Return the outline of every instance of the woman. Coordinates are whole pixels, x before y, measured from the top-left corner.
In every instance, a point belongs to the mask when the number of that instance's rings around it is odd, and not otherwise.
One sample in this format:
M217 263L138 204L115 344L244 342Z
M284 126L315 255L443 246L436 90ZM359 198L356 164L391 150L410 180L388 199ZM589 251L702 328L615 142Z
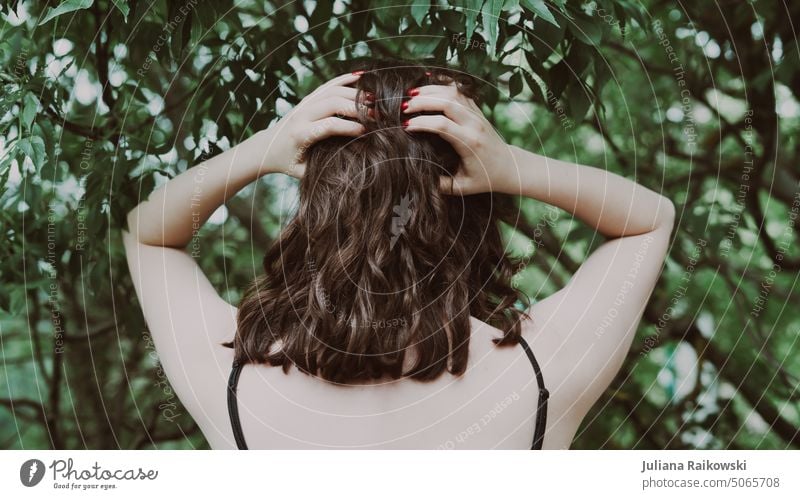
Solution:
M125 245L136 288L162 364L171 384L213 448L470 448L539 449L568 448L582 419L614 378L623 362L666 255L675 212L671 201L623 177L595 168L549 159L506 144L480 112L473 78L452 71L409 64L375 63L325 83L273 126L169 181L129 214ZM257 278L238 309L222 300L185 249L199 226L232 195L261 176L280 172L300 178L300 208L264 257L264 275ZM509 284L515 264L504 252L498 222L514 223L507 200L520 195L554 205L573 214L609 239L591 254L563 289L522 311L516 308L525 298Z

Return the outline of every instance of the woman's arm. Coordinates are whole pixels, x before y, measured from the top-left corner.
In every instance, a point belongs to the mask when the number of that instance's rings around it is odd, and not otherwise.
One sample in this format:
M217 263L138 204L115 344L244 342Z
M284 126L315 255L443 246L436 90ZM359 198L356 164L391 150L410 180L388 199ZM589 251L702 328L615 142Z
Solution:
M669 244L674 218L674 207L670 200L626 178L600 169L547 158L506 144L486 119L476 104L459 93L455 86L433 86L417 88L405 112L440 111L441 115L423 115L408 119L406 128L409 132L422 131L437 133L452 144L463 162L455 178L442 178L442 188L446 193L463 195L490 191L527 196L559 207L573 214L610 239L593 251L562 290L533 304L523 333L544 361L543 372L552 387L551 409L562 416L556 422L548 421L548 428L560 424L572 432L618 373L630 349L638 324L659 276Z
M184 248L213 212L244 187L270 171L262 163L263 144L269 144L270 130L260 132L236 146L183 172L152 193L149 198L138 205L128 215L128 226L135 238L142 244L178 248Z
M168 182L153 193L128 214L128 225L135 238L142 244L178 248L184 248L213 212L244 187L265 174L281 171L299 177L303 172L302 155L304 148L314 142L333 135L353 136L363 133L363 125L336 116L357 117L356 90L346 86L356 81L360 74L339 76L319 88L307 97L285 117L271 128L259 132L235 147L189 169Z
M507 189L508 194L520 194L561 208L574 215L606 237L613 238L644 234L666 225L672 226L674 215L674 205L669 199L637 183L619 175L598 168L571 163L542 156L517 147L510 147L513 161L505 167L509 170L503 177L513 180L518 178L518 183L512 181Z
M169 181L128 214L130 232L123 232L123 242L134 287L161 364L172 388L209 438L222 440L230 437L226 426L218 423L227 419L220 397L225 397L225 383L232 358L232 351L221 344L233 339L236 328L236 308L223 300L199 267L195 258L185 250L193 235L215 210L244 186L267 173L283 172L298 176L303 174L302 153L304 147L329 135L354 135L363 132L361 125L338 117L355 115L355 89L345 86L357 80L358 75L347 75L328 82L306 98L274 126L251 137L230 150L201 163Z
M640 234L651 231L664 224L669 224L674 216L674 207L668 199L626 178L604 170L549 158L509 145L500 137L475 103L458 92L455 86L431 85L417 88L404 111L409 114L424 111L440 111L442 115L419 116L406 121L406 128L409 132L426 131L437 133L450 142L462 158L462 169L454 179L443 179L442 187L447 192L462 195L489 191L526 196L561 208L573 214L604 235L611 238Z

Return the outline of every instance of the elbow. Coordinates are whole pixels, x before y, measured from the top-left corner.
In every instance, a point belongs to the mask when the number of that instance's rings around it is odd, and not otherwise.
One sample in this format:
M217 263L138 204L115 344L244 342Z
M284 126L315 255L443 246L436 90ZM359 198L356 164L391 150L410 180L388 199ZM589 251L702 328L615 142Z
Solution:
M676 214L676 209L674 203L668 197L661 196L658 205L657 227L661 228L665 228L671 231L674 226Z
M142 202L129 212L126 218L128 230L132 237L138 242L144 244L154 244L155 239L152 234L147 233L152 231L151 225L147 223L147 217L142 218L141 213Z
M139 238L139 227L138 214L139 204L128 213L126 218L128 231L138 242Z

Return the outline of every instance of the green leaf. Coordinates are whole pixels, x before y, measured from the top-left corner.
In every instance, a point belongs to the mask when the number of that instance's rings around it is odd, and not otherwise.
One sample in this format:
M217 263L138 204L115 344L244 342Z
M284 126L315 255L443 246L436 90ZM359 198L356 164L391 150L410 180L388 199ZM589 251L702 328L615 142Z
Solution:
M621 27L625 27L625 16L626 16L635 21L641 27L647 27L648 23L647 19L648 15L646 10L643 6L628 0L618 0L615 6L616 14L620 21Z
M468 51L463 55L466 69L471 74L480 74L487 64L487 54L483 51Z
M511 77L509 81L509 97L512 98L520 93L522 90L523 85L522 76L520 72L515 72Z
M44 139L38 136L30 136L32 137L19 139L16 146L23 154L25 156L29 158L38 171L46 161L47 156L46 155Z
M30 129L34 119L37 113L39 103L37 98L31 93L27 93L24 98L24 101L22 113L22 121L26 128Z
M533 12L539 17L545 21L559 28L559 25L556 21L553 15L548 8L543 0L521 0L521 4Z
M93 5L93 0L66 0L56 7L50 7L44 17L39 23L40 26L61 15L71 12L88 8Z
M560 98L570 79L570 70L568 65L564 59L549 69L547 81L548 81L548 90L551 91L555 98Z
M424 56L432 54L436 48L442 41L444 37L436 35L430 36L418 36L413 38L414 42L411 47L412 53L417 56Z
M323 26L327 26L333 16L333 2L316 2L313 7L313 11L309 20L309 24L312 31L316 28Z
M422 1L411 6L411 14L414 19L419 26L422 26L422 22L428 12L430 8L430 1Z
M592 56L596 51L596 49L590 46L585 45L580 42L576 41L570 49L569 53L566 58L566 62L572 73L579 76L583 76L589 67L592 61Z
M504 2L503 0L486 0L481 11L483 26L487 36L488 49L490 55L494 55L496 51L496 46L499 33L499 20L502 10Z
M537 56L540 60L545 61L553 53L564 38L566 26L570 21L560 13L556 12L555 17L561 21L559 25L554 25L547 23L539 23L532 32L528 32L526 38L532 46Z
M127 0L112 0L114 5L122 14L125 21L127 22L127 17L130 11Z
M19 139L16 143L16 148L22 152L23 156L30 157L33 161L33 151L29 141L30 140L24 137Z
M181 33L180 46L180 54L183 55L187 49L190 44L191 39L192 25L192 18L194 17L192 14L192 10L190 10L187 15L183 22Z
M455 10L441 10L435 13L439 23L448 30L457 34L462 34L465 26L465 18L463 13Z
M545 103L545 98L540 85L529 72L523 69L522 71L524 78L527 83L532 95L531 101L543 104Z
M469 0L465 2L464 11L466 21L465 25L466 29L466 40L469 42L476 28L477 22L477 18L481 8L482 2L481 0Z
M567 89L566 95L571 118L577 123L580 123L583 119L591 104L588 91L579 81L573 80Z
M20 314L25 311L26 299L27 297L24 288L20 286L10 289L9 294L10 298L8 307L10 312L14 315Z
M592 18L582 13L574 13L574 18L569 26L569 29L574 36L579 40L588 45L597 46L601 42L603 33L601 25L596 24L601 21Z
M38 136L33 136L30 138L30 142L32 149L33 155L31 159L34 163L37 169L41 169L44 165L47 159L45 142L42 137Z
M2 192L7 182L10 171L11 162L14 158L12 154L3 154L0 158L0 192Z
M395 28L397 25L397 15L399 9L392 0L377 0L371 3L371 8L369 13L376 20L379 25L385 28Z

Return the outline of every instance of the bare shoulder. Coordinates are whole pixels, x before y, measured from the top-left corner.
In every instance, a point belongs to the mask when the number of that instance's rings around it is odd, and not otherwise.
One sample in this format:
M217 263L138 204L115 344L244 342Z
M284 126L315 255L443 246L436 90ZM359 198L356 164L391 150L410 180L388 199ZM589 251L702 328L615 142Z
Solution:
M130 271L140 304L162 368L170 383L171 388L207 435L226 417L224 413L227 377L232 363L233 351L221 343L232 340L236 327L236 308L223 300L217 293L192 257L184 250L140 244L127 231L123 236Z
M668 245L671 226L667 224L651 232L609 240L602 244L588 257L565 287L554 294L534 304L529 311L530 318L523 327L523 333L540 359L545 377L553 381L552 397L570 417L580 421L608 388L619 373L630 350L642 314L659 276Z

